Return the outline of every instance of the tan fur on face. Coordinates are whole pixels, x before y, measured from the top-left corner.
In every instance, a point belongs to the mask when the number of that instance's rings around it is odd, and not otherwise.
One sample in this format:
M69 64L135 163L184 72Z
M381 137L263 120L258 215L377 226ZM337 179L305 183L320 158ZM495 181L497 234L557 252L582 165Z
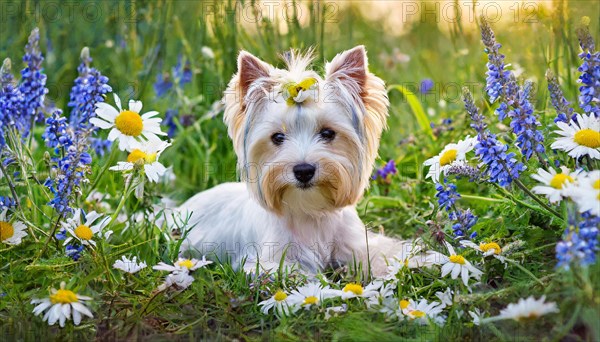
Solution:
M355 186L361 181L358 177L359 173L357 168L360 163L358 159L359 155L356 151L362 147L351 136L351 132L346 132L338 129L335 140L330 145L330 153L317 163L322 166L319 171L319 178L323 191L330 191L330 195L331 203L333 208L338 208L354 204L359 200L363 192L362 188ZM332 127L332 124L325 124L324 127Z
M272 94L289 82L299 82L308 77L318 78L321 96L313 106L336 114L325 124L339 133L327 152L317 163L329 169L327 175L318 180L317 187L332 209L355 204L362 196L364 189L368 186L382 131L385 127L389 104L384 82L368 71L368 63L364 47L360 46L337 55L326 67L325 82L313 71L306 69L312 58L310 54L302 55L296 52L288 54L286 60L287 70L277 69L246 52L240 53L238 60L238 72L230 82L224 96L225 108L224 118L238 158L238 164L242 171L242 180L249 181L252 192L267 209L281 213L285 191L292 188L284 166L280 169L275 165L263 166L274 160L285 160L285 156L277 157L277 150L270 141L270 136L253 137L259 141L249 141L250 132L258 122L265 119L267 105L273 101ZM346 132L338 126L349 118L353 119L354 130ZM299 160L291 160L287 163L295 163ZM326 103L329 99L336 103ZM255 163L248 168L249 163Z
M286 190L290 185L288 180L286 180L286 169L289 165L278 163L280 164L265 165L262 170L262 179L255 186L260 186L260 190L262 193L262 200L264 205L270 210L279 215L283 215L283 198Z

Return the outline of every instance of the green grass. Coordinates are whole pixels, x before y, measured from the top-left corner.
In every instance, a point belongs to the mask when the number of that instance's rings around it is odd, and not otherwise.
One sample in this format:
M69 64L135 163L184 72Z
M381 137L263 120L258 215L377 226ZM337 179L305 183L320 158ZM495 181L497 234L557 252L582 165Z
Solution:
M564 229L563 222L550 216L518 190L509 195L488 185L458 181L461 208L470 208L480 217L475 229L481 237L499 242L522 267L486 262L481 285L469 294L460 283L441 277L437 269L405 273L398 287L398 298L434 297L449 285L463 290L444 327L419 326L388 319L382 314L368 311L361 301L350 302L348 313L325 320L323 311L306 311L285 319L262 315L257 304L279 288L290 289L304 280L302 274L256 279L234 271L227 265L211 265L195 272L195 281L185 292L156 292L165 274L148 268L135 275L124 275L109 266L123 255L134 254L151 265L176 258L178 246L164 229L155 227L145 213L164 196L182 201L198 192L223 182L236 180L235 156L220 115L213 118L204 116L218 99L236 68L236 53L244 48L268 62L281 66L278 54L290 48L306 49L314 45L316 53L315 67L319 69L338 52L362 43L367 47L371 70L387 81L391 103L389 128L382 137L379 166L394 158L399 171L390 184L374 183L357 208L364 222L374 230L385 229L386 234L409 238L421 236L434 247L431 233L437 224L448 233L449 229L438 215L433 183L424 180L423 162L447 145L473 133L459 93L462 86L470 86L478 104L491 119L494 107L483 100L486 58L476 23L416 21L391 29L361 14L368 6L327 6L331 12L314 10L324 2L307 3L302 20L265 20L253 23L234 9L234 1L215 2L173 1L83 2L74 6L74 16L67 15L67 6L55 17L50 2L4 1L0 45L1 57L11 57L15 74L22 66L20 59L31 28L39 27L49 90L48 99L65 110L82 47L89 45L95 66L110 78L110 84L123 100L130 98L142 99L145 109L176 110L193 118L192 123L181 123L173 145L162 157L178 177L173 183L149 186L143 202L129 197L122 211L127 213L130 229L116 223L113 237L94 252L86 251L77 263L65 256L62 245L52 240L45 250L41 250L56 218L41 187L34 187L30 195L24 182L16 184L24 206L22 215L34 228L38 243L31 236L16 248L0 244L0 316L0 336L30 340L52 336L58 340L148 338L153 340L230 339L257 340L492 340L597 340L600 336L599 266L556 271L554 249ZM551 107L543 74L550 68L559 76L568 99L576 99L579 46L574 32L581 16L592 15L590 29L600 45L597 17L600 7L596 1L555 1L552 6L565 6L561 12L538 7L532 23L504 21L493 26L509 62L525 69L522 77L536 80L535 106L545 135L549 137L555 112ZM31 298L47 296L49 287L57 288L61 280L80 293L93 297L94 320L85 319L80 326L50 327L32 314ZM528 324L505 322L477 327L463 317L476 307L491 317L517 298L543 294L558 303L561 311ZM89 185L83 187L84 195L95 189L110 195L108 215L117 208L124 187L121 174L101 170L124 157L121 152L94 159ZM193 70L192 82L160 98L155 95L153 85L159 72L169 72L180 56ZM32 150L34 165L28 174L42 181L48 176L41 136L44 127L37 126ZM431 77L438 87L427 97L418 92L419 82ZM327 276L343 284L359 276L328 271ZM441 130L439 124L443 118L452 118L454 130ZM409 62L393 61L394 48L410 57ZM77 202L85 210L98 209L97 204L85 203L83 195ZM208 58L200 52L203 45L212 48L216 58ZM0 195L8 195L8 183L0 180ZM207 15L210 4L222 9L217 15ZM523 178L528 186L535 184L526 173ZM97 18L87 20L84 14L99 13ZM328 306L342 305L341 299L334 299Z

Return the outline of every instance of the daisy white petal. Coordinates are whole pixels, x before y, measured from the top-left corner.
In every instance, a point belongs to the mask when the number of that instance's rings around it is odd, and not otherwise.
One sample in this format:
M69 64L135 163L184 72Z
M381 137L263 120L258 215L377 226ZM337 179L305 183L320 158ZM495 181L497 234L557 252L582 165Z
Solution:
M110 123L100 119L96 118L91 118L90 121L93 125L101 129L108 129L114 126L114 125Z
M552 143L551 148L565 151L573 158L579 158L586 155L593 159L600 159L600 118L596 118L593 113L586 115L577 114L577 120L573 120L568 124L561 122L556 123L559 129L554 132L562 137L556 139L554 143Z
M141 101L130 100L129 103L129 110L139 113L140 113L143 105Z
M119 111L122 111L122 106L120 98L116 93L113 93L114 96L114 100L117 107Z
M100 102L96 104L96 108L95 112L99 118L103 119L109 122L114 122L114 120L119 114L119 110L116 109L112 106L108 104L103 102Z
M142 118L145 119L149 119L153 117L154 116L158 115L160 113L157 111L149 111L142 115ZM158 122L162 121L162 119L158 118L159 121Z
M134 167L133 163L121 162L117 162L117 165L110 167L109 170L114 171L128 171L133 169Z

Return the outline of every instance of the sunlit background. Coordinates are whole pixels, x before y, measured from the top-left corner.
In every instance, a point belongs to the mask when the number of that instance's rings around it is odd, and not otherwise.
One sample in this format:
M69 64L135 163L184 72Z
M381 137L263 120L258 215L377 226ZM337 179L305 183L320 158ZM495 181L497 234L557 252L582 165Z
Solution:
M567 94L572 95L576 90L573 74L578 64L578 46L575 31L583 16L590 16L590 28L598 37L598 20L591 14L600 12L600 2L555 0L533 1L461 1L446 0L442 1L178 1L130 1L74 2L3 1L0 46L2 57L11 57L17 71L20 67L19 59L31 28L39 26L49 89L48 100L62 107L68 100L68 92L76 75L79 51L89 45L94 65L110 78L110 85L123 97L140 98L146 105L162 112L177 111L180 128L190 132L190 140L204 144L196 149L214 148L231 166L216 177L206 176L207 170L200 170L178 155L173 159L176 173L190 174L182 182L177 196L184 198L198 190L235 177L234 157L227 139L216 139L226 134L220 118L205 120L219 113L217 103L227 82L236 69L236 57L239 49L246 49L268 62L281 65L279 54L291 48L305 49L315 47L315 68L322 68L323 62L343 50L362 43L367 47L371 70L378 74L389 84L403 84L418 94L432 122L439 122L447 117L458 119L457 125L467 126L459 95L461 87L467 86L479 96L485 80L484 69L487 58L480 40L477 21L482 14L492 23L516 74L521 78L541 82L548 67L564 78ZM389 133L384 134L381 154L384 159L396 154L397 143L409 138L419 127L403 97L393 91ZM156 86L173 79L173 68L179 63L192 74L191 81L177 91L158 95ZM537 107L540 111L547 106L547 94L543 83L537 95ZM422 80L433 81L431 90L423 94L418 91ZM190 149L189 142L181 141L181 148Z

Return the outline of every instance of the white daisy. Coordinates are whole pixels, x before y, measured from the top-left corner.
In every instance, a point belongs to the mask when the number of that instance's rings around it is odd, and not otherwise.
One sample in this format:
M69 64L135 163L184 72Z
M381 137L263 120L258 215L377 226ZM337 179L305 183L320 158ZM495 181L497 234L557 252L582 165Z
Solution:
M16 245L20 244L23 237L27 236L26 228L27 228L25 224L19 221L16 221L12 223L6 218L6 216L8 209L4 209L0 214L0 242L11 245Z
M64 327L66 320L72 319L75 325L79 325L83 315L93 318L91 311L86 306L86 301L93 299L89 297L79 295L69 290L65 290L65 282L61 282L60 290L52 289L49 297L42 299L33 299L30 304L39 304L34 308L33 313L37 316L47 310L48 310L43 317L43 320L48 322L49 325L54 325L58 320L60 327Z
M483 272L474 267L474 266L461 255L457 255L453 248L450 244L446 242L446 245L450 254L449 256L442 255L442 259L441 262L442 266L441 270L442 272L441 276L444 277L450 273L452 279L456 279L460 275L465 286L468 286L468 281L470 277L472 277L478 280L481 276Z
M183 290L187 288L191 285L194 280L193 276L189 275L188 270L176 270L165 277L165 282L158 287L158 291L163 291L168 288L172 287L177 290Z
M348 309L348 305L346 304L342 304L341 306L328 307L325 311L325 317L324 315L325 320L329 320L331 317L336 316L343 313L346 313Z
M117 108L103 102L96 104L96 113L98 117L90 119L90 122L101 129L111 129L108 136L108 140L112 141L119 140L119 149L123 151L132 149L137 142L155 141L160 140L157 135L167 135L160 129L161 118L153 118L160 113L156 111L151 111L141 115L142 101L129 100L129 110L122 110L120 99L115 92L114 97Z
M170 265L163 262L159 262L155 267L154 265L152 269L157 270L173 272L186 271L186 272L195 270L210 264L212 264L212 261L207 261L204 255L201 260L192 258L192 259L179 258L177 262L174 263L174 265Z
M110 217L106 216L104 217L100 214L94 211L88 213L85 217L85 223L81 224L81 216L82 210L78 208L74 213L73 217L62 223L64 230L65 228L70 235L65 241L64 246L74 239L78 240L82 244L88 246L96 246L96 243L93 239L94 235L102 232L102 231L110 221ZM112 231L108 231L101 234L106 240L112 233ZM98 222L95 225L94 222Z
M571 172L566 166L561 166L561 173L557 173L553 168L549 168L549 172L539 168L537 174L533 174L532 177L544 185L535 186L532 190L533 193L545 195L552 204L561 201L565 196L565 188L568 183L576 183L577 181L578 172L571 173Z
M600 159L600 118L595 118L593 114L585 115L577 114L577 122L573 121L568 124L564 122L557 122L556 124L560 130L553 131L563 137L557 138L550 148L566 151L571 158L578 158L588 154L591 158Z
M138 143L132 144L133 148L129 154L126 162L118 162L116 166L109 167L111 171L128 171L132 170L137 166L143 168L143 171L150 181L154 182L158 182L161 177L165 174L168 169L158 161L160 154L172 144L170 143L158 140L159 141L150 141L142 144Z
M299 308L290 304L288 300L290 296L285 292L281 290L277 290L273 296L268 299L261 302L258 305L262 307L261 312L266 315L273 308L275 308L275 313L283 315L288 315L291 313L296 311Z
M426 299L421 299L418 303L412 299L408 300L400 300L400 309L402 313L410 320L420 324L428 324L430 319L437 324L443 324L444 318L439 315L442 311L442 308L438 302L433 302L429 303Z
M559 312L559 310L554 302L549 303L545 303L545 296L543 296L538 300L531 296L526 299L521 298L516 304L512 303L508 305L505 309L501 310L500 315L496 318L501 319L512 319L518 321L526 321L535 319L546 314Z
M396 282L391 282L380 287L378 292L374 295L368 298L366 303L368 307L376 305L383 305L386 300L392 297L396 288Z
M406 267L410 269L414 268L429 267L436 264L436 260L439 260L439 253L432 251L428 251L422 254L422 246L418 243L421 241L415 241L410 244L403 244L399 253L396 254L389 263L387 269L387 273L384 277L385 280L396 279L398 272L402 269Z
M137 258L135 255L131 260L122 255L122 259L118 260L117 259L113 265L113 268L121 270L128 273L133 274L138 272L143 269L147 267L147 264L144 262L137 262Z
M454 302L454 291L452 291L449 287L443 292L439 291L435 293L436 297L438 297L439 300L440 298L440 308L442 309L448 306L452 306Z
M482 253L484 257L492 256L500 261L505 264L506 262L506 258L500 255L503 249L497 243L493 242L486 243L482 243L478 245L468 240L460 240L460 244L465 247L469 247L478 251Z
M596 216L600 216L600 170L596 170L584 174L580 174L577 185L571 184L566 184L565 193L568 196L577 204L579 212L583 212L590 211L590 213Z
M100 192L96 190L92 190L84 202L89 208L98 208L102 210L103 211L109 211L111 208L110 204L106 203L105 201L112 198L109 194L105 194Z
M402 309L401 304L405 302L408 307L408 301L398 301L398 299L394 297L386 297L381 300L379 312L380 312L386 315L386 317L393 318L399 318L403 317Z
M480 325L483 318L482 317L483 315L478 308L475 308L474 311L469 311L468 314L472 317L474 326L475 325L478 326Z
M341 291L341 295L342 299L356 298L357 297L368 298L373 297L379 294L379 290L383 284L383 281L376 280L364 287L357 283L347 283Z
M312 305L319 306L324 299L336 297L340 296L340 291L331 289L327 286L323 289L320 284L314 283L310 283L300 287L293 291L289 296L288 300L290 304L309 309Z
M477 138L471 138L468 136L463 140L462 140L457 143L453 143L446 145L442 151L437 155L425 161L423 165L426 166L430 166L428 173L425 178L431 178L436 183L438 183L442 172L446 175L447 169L456 164L464 164L466 161L466 154L473 149L477 142Z

